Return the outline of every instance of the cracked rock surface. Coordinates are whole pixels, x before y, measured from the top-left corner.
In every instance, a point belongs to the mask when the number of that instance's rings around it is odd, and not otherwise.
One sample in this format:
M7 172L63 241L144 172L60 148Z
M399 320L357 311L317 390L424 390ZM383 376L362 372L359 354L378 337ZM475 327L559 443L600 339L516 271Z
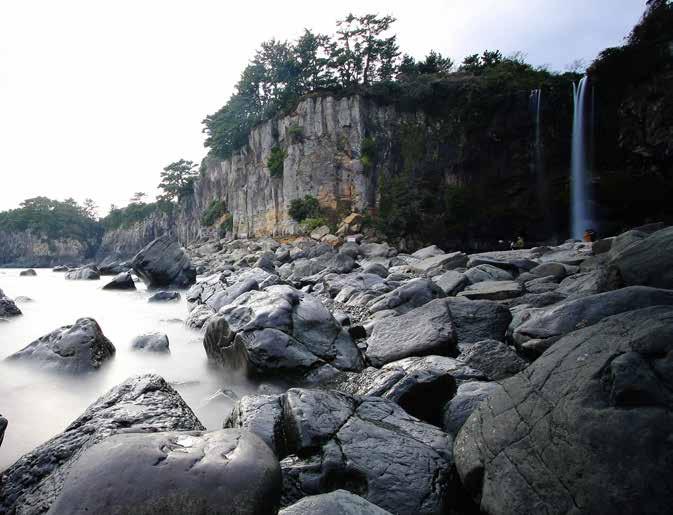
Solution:
M334 375L340 370L355 371L364 367L360 352L349 335L317 298L286 285L275 285L260 291L251 291L243 294L230 304L223 307L218 314L208 322L204 339L204 347L210 360L229 368L245 368L251 376L274 376L309 383Z
M264 515L273 513L277 510L281 489L281 476L278 461L269 447L253 433L235 429L225 429L211 432L174 432L117 434L87 449L72 467L58 496L49 513L55 515L94 513L158 513L170 515L212 514L231 515Z
M448 434L409 415L395 403L384 398L354 396L326 390L291 389L287 393L277 396L278 404L270 403L267 396L261 409L246 409L246 416L228 420L224 425L241 427L255 431L260 428L273 434L276 442L276 453L280 459L284 482L282 505L289 505L306 496L324 493L341 488L356 494L384 509L399 514L440 513L450 505L452 497L452 439Z
M3 483L0 492L0 513L37 514L47 512L59 493L70 469L84 450L118 432L192 431L205 429L178 393L159 376L151 374L130 378L103 395L61 433L23 456L18 461L3 472Z
M479 503L483 512L491 514L566 513L669 513L673 486L670 480L673 424L673 307L656 306L619 314L566 335L523 372L505 381L471 415L457 436L454 449L457 469L463 483Z

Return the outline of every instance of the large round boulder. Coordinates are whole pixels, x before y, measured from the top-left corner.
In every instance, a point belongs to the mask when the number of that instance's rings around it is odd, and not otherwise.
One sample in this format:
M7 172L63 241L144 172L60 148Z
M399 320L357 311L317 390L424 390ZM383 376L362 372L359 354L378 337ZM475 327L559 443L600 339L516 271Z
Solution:
M329 493L305 497L296 503L280 511L278 515L313 515L317 514L324 515L390 515L390 512L382 509L359 496L353 494L345 490L340 489Z
M3 472L3 487L0 491L0 513L44 513L48 511L61 489L70 469L84 450L118 432L192 431L205 429L178 393L159 376L151 374L130 378L103 395L61 433L23 456Z
M524 371L506 380L474 411L458 434L454 448L457 469L463 483L486 514L588 513L611 514L669 513L673 485L670 479L673 472L673 355L673 306L655 306L612 316L594 325L572 332L560 340Z
M80 318L72 325L64 326L49 333L39 338L21 350L9 356L6 360L34 364L50 370L75 374L93 371L98 369L115 354L115 347L105 336L97 322L91 318Z
M271 449L258 437L252 433L236 429L225 429L212 432L177 432L117 434L87 449L72 467L49 514L62 515L100 513L154 513L181 515L219 514L224 515L264 515L276 512L280 500L281 476L278 461Z
M621 278L626 285L642 285L662 288L673 289L673 227L669 227L648 235L644 234L627 245L614 244L610 252L611 259L610 264L613 269L617 270Z
M219 314L211 319L206 327L204 346L209 359L228 368L243 369L253 376L272 376L293 381L315 382L342 370L353 371L362 369L363 361L359 351L349 335L317 298L286 285L275 285L260 291L250 291L239 296L236 300L220 309Z
M131 263L133 269L149 288L157 288L171 286L185 289L196 282L196 271L185 251L175 239L168 234L154 240L136 254Z

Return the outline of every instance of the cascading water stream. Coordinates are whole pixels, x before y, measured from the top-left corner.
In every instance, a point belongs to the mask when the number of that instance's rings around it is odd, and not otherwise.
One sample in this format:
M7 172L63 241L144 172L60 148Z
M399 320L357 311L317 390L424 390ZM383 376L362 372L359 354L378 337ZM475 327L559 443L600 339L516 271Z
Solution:
M578 239L582 239L584 231L593 228L593 219L590 206L590 181L587 164L587 135L585 119L586 107L586 100L588 89L588 77L583 77L578 84L573 83L574 109L572 136L571 169L571 237Z
M534 133L533 150L531 164L532 171L536 178L538 201L541 207L545 205L545 192L544 175L542 153L541 130L541 89L536 89L531 91L530 96L530 106L534 122Z

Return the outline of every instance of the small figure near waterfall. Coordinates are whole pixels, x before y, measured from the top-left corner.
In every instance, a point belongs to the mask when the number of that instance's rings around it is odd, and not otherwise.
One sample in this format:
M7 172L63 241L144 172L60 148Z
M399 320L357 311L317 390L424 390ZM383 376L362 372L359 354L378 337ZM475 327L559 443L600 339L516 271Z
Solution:
M586 242L594 242L596 239L596 233L593 229L589 228L584 231L583 237L583 241Z

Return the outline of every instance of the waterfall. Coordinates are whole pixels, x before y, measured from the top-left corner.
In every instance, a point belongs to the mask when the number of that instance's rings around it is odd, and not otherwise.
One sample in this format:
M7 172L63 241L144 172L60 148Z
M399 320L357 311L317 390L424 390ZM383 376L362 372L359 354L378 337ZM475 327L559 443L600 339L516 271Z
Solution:
M588 92L588 77L583 77L578 84L573 83L574 109L572 136L571 171L571 237L581 240L585 230L593 228L593 219L590 206L590 179L587 164L587 130L585 120L587 90Z
M534 133L533 150L531 162L531 168L537 179L538 193L539 200L543 205L543 189L544 185L542 152L541 131L541 89L536 89L531 91L530 96L530 106L533 117L534 125Z

